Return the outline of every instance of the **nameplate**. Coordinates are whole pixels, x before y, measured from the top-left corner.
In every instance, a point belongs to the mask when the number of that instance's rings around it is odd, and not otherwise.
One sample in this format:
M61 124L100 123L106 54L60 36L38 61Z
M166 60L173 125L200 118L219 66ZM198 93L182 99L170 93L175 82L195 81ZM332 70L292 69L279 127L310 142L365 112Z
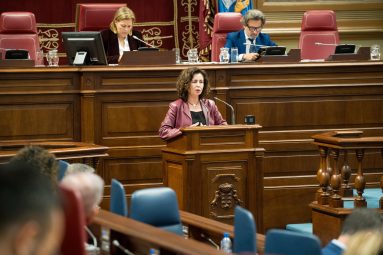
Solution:
M119 65L167 65L176 64L175 59L175 51L125 51L122 56L121 61L120 59Z
M331 61L361 61L370 60L370 47L360 47L356 53L352 53L334 54L329 56L326 60Z
M264 55L259 58L256 62L267 63L271 63L290 62L300 62L301 58L301 53L300 49L291 49L288 53L287 55Z

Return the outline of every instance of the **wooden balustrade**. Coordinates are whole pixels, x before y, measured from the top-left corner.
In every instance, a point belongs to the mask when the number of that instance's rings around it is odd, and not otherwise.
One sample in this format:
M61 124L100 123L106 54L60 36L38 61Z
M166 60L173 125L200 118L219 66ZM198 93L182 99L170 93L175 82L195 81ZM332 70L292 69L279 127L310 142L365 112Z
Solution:
M310 204L312 212L313 233L319 237L324 245L332 239L338 237L341 231L342 225L346 217L352 212L352 208L343 208L343 201L346 199L354 199L354 207L367 207L367 202L363 195L366 184L366 178L362 167L365 154L368 151L381 151L383 157L383 137L379 136L375 137L363 137L363 131L351 130L349 131L334 131L312 136L314 143L319 146L320 164L317 174L320 188L316 194L316 200ZM357 192L356 198L353 198L353 191L350 185L350 181L352 174L349 155L354 151L356 160L355 164L356 174L354 181L354 186ZM380 199L380 212L383 213L383 196ZM383 176L379 177L380 183L380 187L383 191ZM371 175L378 183L376 175L382 174L380 171ZM339 166L342 155L343 157L343 163L341 169Z
M319 205L328 205L334 208L343 208L343 202L342 197L352 197L352 190L349 184L351 175L351 168L349 164L348 151L355 151L357 162L357 170L354 185L357 192L354 202L354 207L366 207L367 203L363 195L366 184L366 180L364 175L362 166L364 155L366 150L375 149L381 149L383 157L383 136L373 137L363 137L363 131L351 130L349 131L333 131L312 136L314 140L314 144L318 145L321 159L319 168L317 172L317 176L320 188L317 192L316 200ZM339 156L343 152L343 165L339 173ZM332 171L327 167L329 157L332 157ZM379 184L383 190L382 180ZM383 209L381 202L379 207Z

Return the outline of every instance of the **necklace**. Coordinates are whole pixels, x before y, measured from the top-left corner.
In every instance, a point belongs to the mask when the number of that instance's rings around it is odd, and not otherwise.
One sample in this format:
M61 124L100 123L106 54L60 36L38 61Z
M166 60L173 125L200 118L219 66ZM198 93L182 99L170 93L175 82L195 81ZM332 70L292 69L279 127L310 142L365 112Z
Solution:
M194 104L193 104L188 101L189 105L194 106L192 107L197 107L198 103Z

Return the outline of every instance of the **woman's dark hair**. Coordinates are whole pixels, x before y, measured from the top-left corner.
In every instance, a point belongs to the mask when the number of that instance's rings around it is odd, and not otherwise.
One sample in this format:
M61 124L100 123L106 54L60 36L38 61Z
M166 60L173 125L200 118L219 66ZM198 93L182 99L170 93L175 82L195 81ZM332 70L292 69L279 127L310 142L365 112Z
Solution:
M202 92L199 97L199 99L205 98L208 94L209 94L210 90L208 82L208 77L207 73L203 70L198 68L199 67L192 67L182 71L178 78L176 85L179 98L186 102L188 98L188 90L190 86L192 80L195 74L202 74L204 79L204 86Z

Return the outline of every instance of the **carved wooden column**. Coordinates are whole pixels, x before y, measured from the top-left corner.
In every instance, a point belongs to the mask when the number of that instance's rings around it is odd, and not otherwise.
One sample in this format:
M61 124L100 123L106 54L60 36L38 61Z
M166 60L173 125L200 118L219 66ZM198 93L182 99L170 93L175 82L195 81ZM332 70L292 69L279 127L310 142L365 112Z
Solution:
M328 205L329 195L327 188L328 189L330 178L330 174L327 170L327 157L328 149L325 147L319 147L320 157L321 157L320 162L320 168L319 168L317 173L317 177L320 187L316 194L316 199L318 202L318 204L324 205Z
M355 198L354 205L356 207L366 207L367 205L367 203L364 197L363 198L363 194L366 182L364 177L363 175L362 166L362 162L364 155L364 149L357 149L356 151L356 155L358 162L358 166L357 175L355 179L355 188L357 191L357 197Z
M333 192L333 193L330 199L329 204L331 207L338 208L342 208L343 206L343 202L342 198L339 194L340 189L341 185L341 175L339 174L338 167L339 150L337 149L333 149L330 154L334 161L333 172L331 176L330 181Z
M319 146L319 156L320 154L319 168L317 172L317 179L319 184L319 188L316 193L315 196L315 200L318 202L322 193L322 186L320 185L321 181L321 178L323 171L327 171L327 147L325 147Z
M351 197L353 196L353 192L352 189L349 184L349 180L351 176L351 168L348 163L348 151L346 150L344 150L344 162L341 170L341 174L343 182L340 192L340 195L343 197Z

